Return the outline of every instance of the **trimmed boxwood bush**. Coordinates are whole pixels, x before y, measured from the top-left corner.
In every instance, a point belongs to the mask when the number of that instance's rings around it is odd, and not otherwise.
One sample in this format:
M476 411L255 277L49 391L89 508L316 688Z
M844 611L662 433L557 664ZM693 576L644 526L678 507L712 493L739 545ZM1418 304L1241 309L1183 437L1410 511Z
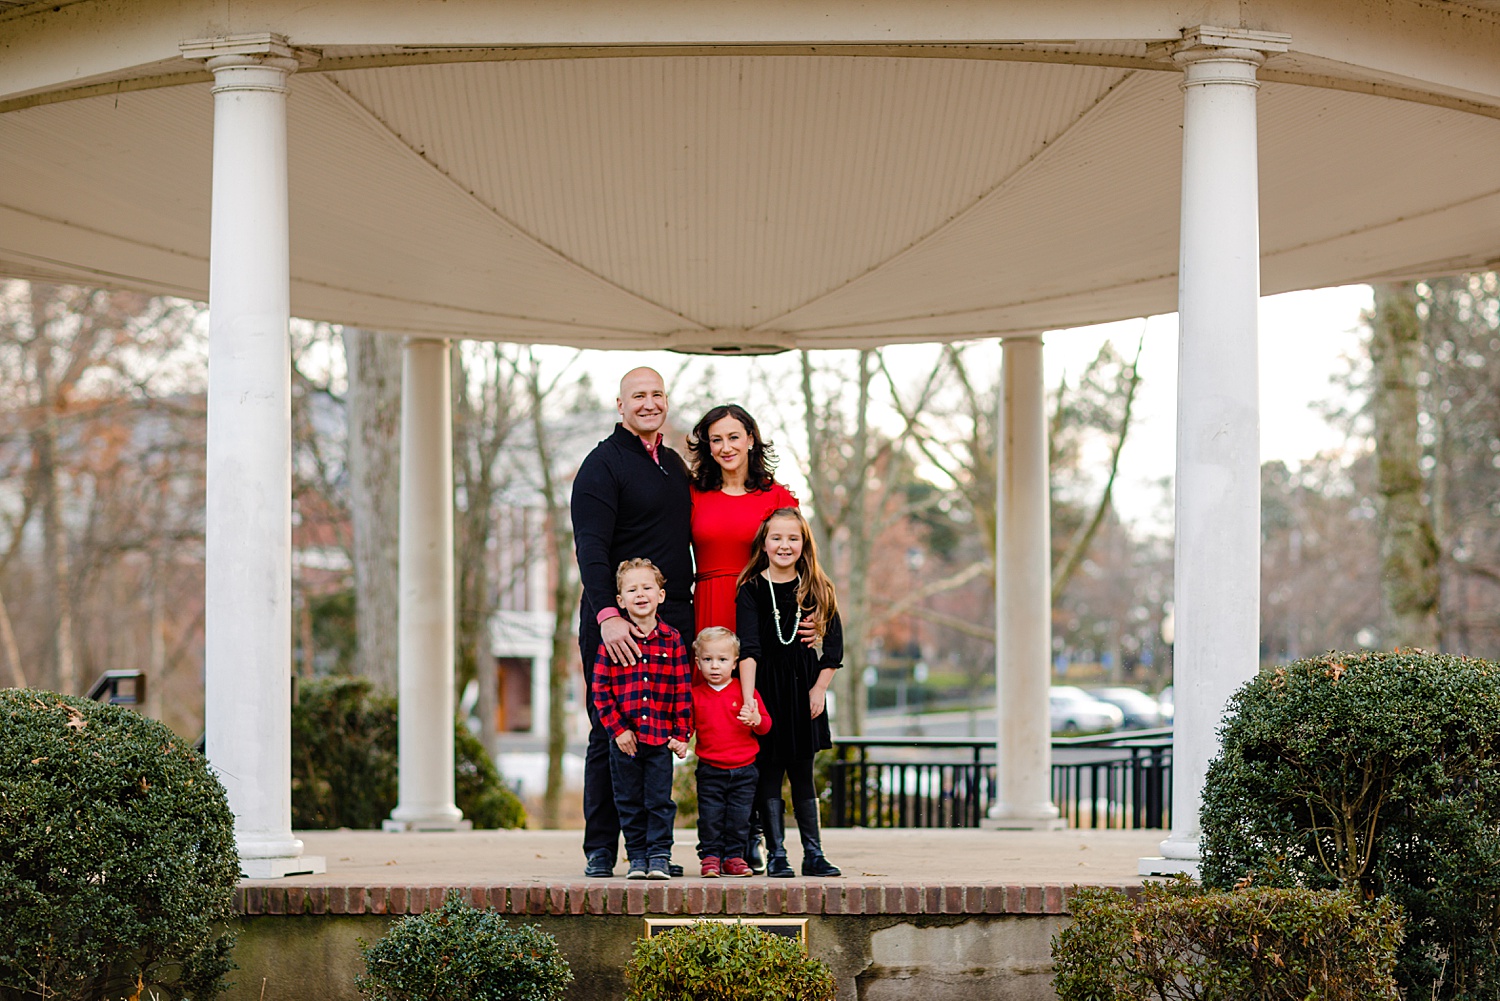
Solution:
M832 1001L835 995L835 982L826 964L806 956L798 942L788 937L775 935L743 922L701 922L687 925L638 941L625 971L628 984L627 1001Z
M1074 922L1053 940L1054 987L1061 1001L1393 1001L1399 997L1392 973L1402 925L1398 907L1382 899L1366 907L1348 893L1294 889L1257 889L1204 893L1193 883L1185 881L1171 885L1147 884L1137 902L1116 890L1087 889L1069 900Z
M513 926L493 910L478 910L465 903L459 890L450 890L439 909L398 920L384 937L372 945L361 944L367 972L356 977L356 987L368 1001L560 1001L574 977L551 935L531 926Z
M292 823L296 829L379 828L397 804L398 722L396 698L374 693L369 679L339 676L301 682L292 713ZM519 800L504 783L481 742L460 723L455 723L455 804L478 829L525 827L526 812Z
M1386 896L1407 912L1406 938L1398 959L1397 979L1411 998L1492 999L1500 996L1500 688L1500 667L1482 661L1412 651L1391 653L1328 654L1265 671L1233 696L1222 732L1222 751L1207 773L1202 814L1202 871L1205 884L1222 889L1249 879L1256 885L1342 888L1366 898Z
M230 963L232 894L240 874L231 815L222 786L190 745L160 723L126 709L44 691L0 689L0 998L100 999L126 996L207 999L217 994Z

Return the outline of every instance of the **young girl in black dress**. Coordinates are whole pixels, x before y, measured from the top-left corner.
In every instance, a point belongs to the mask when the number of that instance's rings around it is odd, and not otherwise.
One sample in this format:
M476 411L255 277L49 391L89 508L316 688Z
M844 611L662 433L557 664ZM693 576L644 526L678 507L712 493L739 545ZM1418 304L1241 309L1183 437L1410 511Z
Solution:
M818 566L815 546L807 522L797 508L779 508L761 523L752 546L752 559L738 578L737 625L741 645L740 664L754 666L757 691L772 718L771 730L759 739L757 802L767 841L767 876L793 877L784 843L783 777L790 781L794 814L803 848L801 871L804 876L839 876L842 872L825 858L820 842L818 800L813 778L814 753L833 746L824 700L835 670L842 665L843 641L833 584ZM801 640L799 626L808 619L821 641L821 653Z

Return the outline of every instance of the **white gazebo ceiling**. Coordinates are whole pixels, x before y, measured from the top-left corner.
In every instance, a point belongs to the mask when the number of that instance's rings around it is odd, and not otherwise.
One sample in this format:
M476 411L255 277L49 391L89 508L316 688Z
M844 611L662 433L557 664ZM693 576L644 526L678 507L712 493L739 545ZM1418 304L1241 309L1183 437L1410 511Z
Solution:
M614 347L746 350L948 339L1051 328L1170 311L1176 307L1182 76L1150 46L1170 38L1163 4L1114 4L1149 11L1152 35L1014 44L991 32L970 44L894 43L715 45L683 27L694 46L566 44L515 47L467 4L420 5L429 36L450 20L452 49L424 35L421 49L380 38L401 31L378 14L400 4L319 4L320 22L270 3L255 24L215 22L215 5L184 1L172 9L204 9L88 50L99 65L46 76L41 58L0 74L0 274L114 285L207 298L212 110L207 74L172 55L183 38L247 30L275 30L309 51L309 66L292 77L289 111L293 310L297 315L388 330ZM1267 63L1259 99L1263 289L1269 292L1500 265L1500 55L1435 57L1459 14L1479 38L1500 40L1499 3L1471 3L1403 8L1370 28L1369 4L1327 4L1322 19L1307 23L1306 4L1269 5L1253 27L1290 33L1293 50ZM120 30L131 3L0 4L0 62L41 49L56 57L60 30ZM368 44L352 44L362 10L372 22Z

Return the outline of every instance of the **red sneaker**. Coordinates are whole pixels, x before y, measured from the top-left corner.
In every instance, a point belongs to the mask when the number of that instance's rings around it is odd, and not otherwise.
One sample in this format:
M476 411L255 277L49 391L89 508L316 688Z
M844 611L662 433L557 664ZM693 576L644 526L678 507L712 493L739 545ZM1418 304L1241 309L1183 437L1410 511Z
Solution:
M720 860L716 857L708 856L701 860L700 876L707 878L716 878L720 876Z
M724 860L722 871L724 876L731 877L747 877L753 875L753 871L744 859L736 857Z

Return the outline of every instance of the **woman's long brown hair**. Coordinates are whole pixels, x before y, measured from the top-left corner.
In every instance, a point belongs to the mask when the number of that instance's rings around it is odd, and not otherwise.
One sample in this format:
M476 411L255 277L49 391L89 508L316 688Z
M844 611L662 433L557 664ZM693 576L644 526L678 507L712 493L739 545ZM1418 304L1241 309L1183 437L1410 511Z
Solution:
M796 564L799 581L797 599L799 607L810 612L817 638L821 640L829 623L838 610L834 585L820 567L810 525L797 507L783 507L772 511L761 523L754 538L750 560L739 576L736 586L742 586L770 567L765 545L770 522L778 517L796 521L803 538L802 553Z

